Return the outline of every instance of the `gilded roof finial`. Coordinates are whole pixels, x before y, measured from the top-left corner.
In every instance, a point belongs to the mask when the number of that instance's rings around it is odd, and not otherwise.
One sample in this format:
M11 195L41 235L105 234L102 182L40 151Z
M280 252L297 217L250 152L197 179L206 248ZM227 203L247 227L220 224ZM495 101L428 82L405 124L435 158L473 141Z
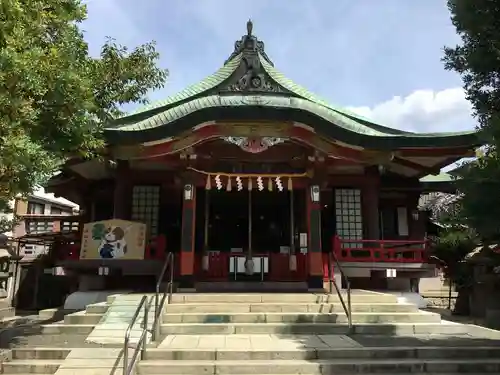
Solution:
M253 23L250 18L247 22L247 36L252 36L253 24Z

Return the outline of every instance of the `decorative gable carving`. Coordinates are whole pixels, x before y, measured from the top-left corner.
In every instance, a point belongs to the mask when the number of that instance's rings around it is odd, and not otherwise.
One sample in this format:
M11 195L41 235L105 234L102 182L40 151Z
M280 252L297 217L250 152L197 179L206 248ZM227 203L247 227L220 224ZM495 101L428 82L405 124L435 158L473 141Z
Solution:
M232 76L223 86L220 90L222 92L251 92L256 93L258 92L285 93L289 92L271 79L262 66L261 57L272 66L274 65L265 52L263 42L258 40L252 33L253 25L251 21L247 21L247 34L242 37L241 40L235 42L235 49L229 58L225 63L241 54L242 56L240 65L236 70Z

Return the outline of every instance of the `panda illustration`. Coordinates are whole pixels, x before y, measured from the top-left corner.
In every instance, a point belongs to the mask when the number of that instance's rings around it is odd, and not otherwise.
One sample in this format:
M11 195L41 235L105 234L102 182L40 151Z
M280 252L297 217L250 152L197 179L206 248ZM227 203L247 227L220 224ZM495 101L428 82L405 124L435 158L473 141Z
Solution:
M127 244L125 238L125 230L118 226L114 226L107 229L103 239L99 246L98 250L101 258L104 259L115 259L123 257L127 252Z

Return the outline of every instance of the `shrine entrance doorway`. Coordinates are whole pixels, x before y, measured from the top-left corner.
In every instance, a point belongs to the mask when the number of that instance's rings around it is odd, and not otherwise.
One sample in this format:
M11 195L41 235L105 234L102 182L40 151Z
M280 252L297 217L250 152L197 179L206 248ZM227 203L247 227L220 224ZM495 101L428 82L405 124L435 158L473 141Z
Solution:
M197 193L196 250L200 262L203 279L226 281L292 281L290 280L279 280L281 275L288 275L290 270L290 257L300 256L299 233L307 231L305 219L305 189L276 191L260 190L207 190L200 188ZM307 254L302 254L305 260Z

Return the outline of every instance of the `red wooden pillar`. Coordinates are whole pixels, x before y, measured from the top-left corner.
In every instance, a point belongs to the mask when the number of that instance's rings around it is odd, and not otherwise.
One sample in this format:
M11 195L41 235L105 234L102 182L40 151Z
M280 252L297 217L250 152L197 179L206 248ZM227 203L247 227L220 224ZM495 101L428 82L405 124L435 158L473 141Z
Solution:
M323 288L323 264L322 253L321 230L321 205L320 194L321 194L319 185L310 185L307 190L306 194L307 206L308 241L308 260L309 265L308 280L308 287L311 289L319 289Z
M195 185L191 184L186 184L183 188L182 196L183 200L182 213L181 240L180 259L180 265L179 288L194 288L194 265L195 259L194 255L195 241L195 230L196 208L196 194Z

